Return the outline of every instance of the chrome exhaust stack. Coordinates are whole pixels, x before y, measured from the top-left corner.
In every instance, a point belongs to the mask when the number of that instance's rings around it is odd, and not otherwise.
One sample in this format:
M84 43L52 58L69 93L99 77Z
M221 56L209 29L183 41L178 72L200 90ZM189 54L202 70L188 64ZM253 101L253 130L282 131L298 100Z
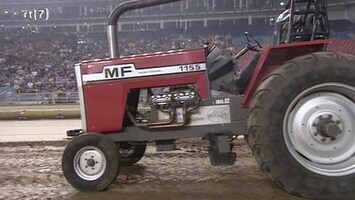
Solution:
M118 43L117 26L118 19L126 12L132 10L144 8L169 3L176 2L182 0L131 0L133 1L129 1L121 3L121 4L114 8L114 10L110 13L109 20L107 28L107 36L108 40L109 54L110 58L116 58L120 56L119 53Z

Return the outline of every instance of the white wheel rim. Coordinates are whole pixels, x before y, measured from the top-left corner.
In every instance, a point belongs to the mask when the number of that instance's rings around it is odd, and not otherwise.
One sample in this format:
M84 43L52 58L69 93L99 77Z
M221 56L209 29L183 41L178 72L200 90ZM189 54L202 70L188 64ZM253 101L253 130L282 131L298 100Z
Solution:
M337 83L326 83L314 86L304 91L293 100L286 111L283 124L283 131L286 144L292 156L302 165L309 170L322 175L331 176L343 176L351 174L355 172L355 132L354 134L355 125L354 121L355 117L355 88L348 85Z
M88 147L84 147L77 152L74 158L74 169L77 175L84 180L89 181L94 181L100 178L104 173L106 169L106 166L107 162L105 156L101 150L96 147L90 146L86 146Z

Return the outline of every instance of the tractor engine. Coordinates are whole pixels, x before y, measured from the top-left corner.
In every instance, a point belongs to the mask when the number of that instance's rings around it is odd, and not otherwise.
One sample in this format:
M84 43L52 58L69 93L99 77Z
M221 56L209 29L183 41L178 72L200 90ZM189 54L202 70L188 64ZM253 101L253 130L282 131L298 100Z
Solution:
M170 91L157 94L158 95L152 95L150 98L149 103L151 107L156 108L160 110L176 108L181 108L185 107L185 108L198 106L200 99L199 95L195 88L189 87L184 87L186 88L181 88L177 89L173 88Z
M130 119L136 126L143 127L151 129L157 128L178 127L184 126L189 123L190 119L190 112L200 107L200 97L197 89L191 86L176 86L174 87L170 87L168 91L162 92L155 94L150 95L147 103L150 108L150 113L148 117L136 111L133 111L128 109L127 112ZM144 121L147 123L138 123L138 121ZM142 120L136 120L138 119L144 119Z

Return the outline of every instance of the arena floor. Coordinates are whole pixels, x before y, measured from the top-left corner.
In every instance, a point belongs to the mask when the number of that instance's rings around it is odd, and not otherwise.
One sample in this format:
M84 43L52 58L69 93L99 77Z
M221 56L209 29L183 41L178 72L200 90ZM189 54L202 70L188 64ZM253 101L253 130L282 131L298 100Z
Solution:
M72 129L81 129L81 124L80 120L26 120L22 121L14 120L12 121L0 121L0 142L10 142L33 141L57 141L66 139L66 131Z
M243 139L236 140L235 150L238 155L238 160L233 166L215 167L210 165L207 152L207 142L196 139L190 140L182 140L177 143L179 150L171 152L156 152L152 145L148 146L147 152L141 161L134 166L121 168L120 174L108 191L97 193L81 193L72 188L65 179L61 171L61 156L67 142L65 138L65 130L80 127L80 120L43 120L39 121L0 121L0 132L1 136L0 151L0 199L113 199L154 199L158 200L175 199L219 199L282 200L286 199L291 200L301 199L289 195L280 189L261 172Z

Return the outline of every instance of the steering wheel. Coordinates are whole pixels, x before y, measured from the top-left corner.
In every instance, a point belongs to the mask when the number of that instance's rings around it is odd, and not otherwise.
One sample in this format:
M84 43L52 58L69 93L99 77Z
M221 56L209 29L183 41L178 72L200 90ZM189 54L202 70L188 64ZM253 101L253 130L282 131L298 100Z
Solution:
M258 45L259 48L263 48L261 44L248 32L245 32L245 35L247 40L250 45L251 46L255 46L252 44L249 43L255 43L257 47Z

